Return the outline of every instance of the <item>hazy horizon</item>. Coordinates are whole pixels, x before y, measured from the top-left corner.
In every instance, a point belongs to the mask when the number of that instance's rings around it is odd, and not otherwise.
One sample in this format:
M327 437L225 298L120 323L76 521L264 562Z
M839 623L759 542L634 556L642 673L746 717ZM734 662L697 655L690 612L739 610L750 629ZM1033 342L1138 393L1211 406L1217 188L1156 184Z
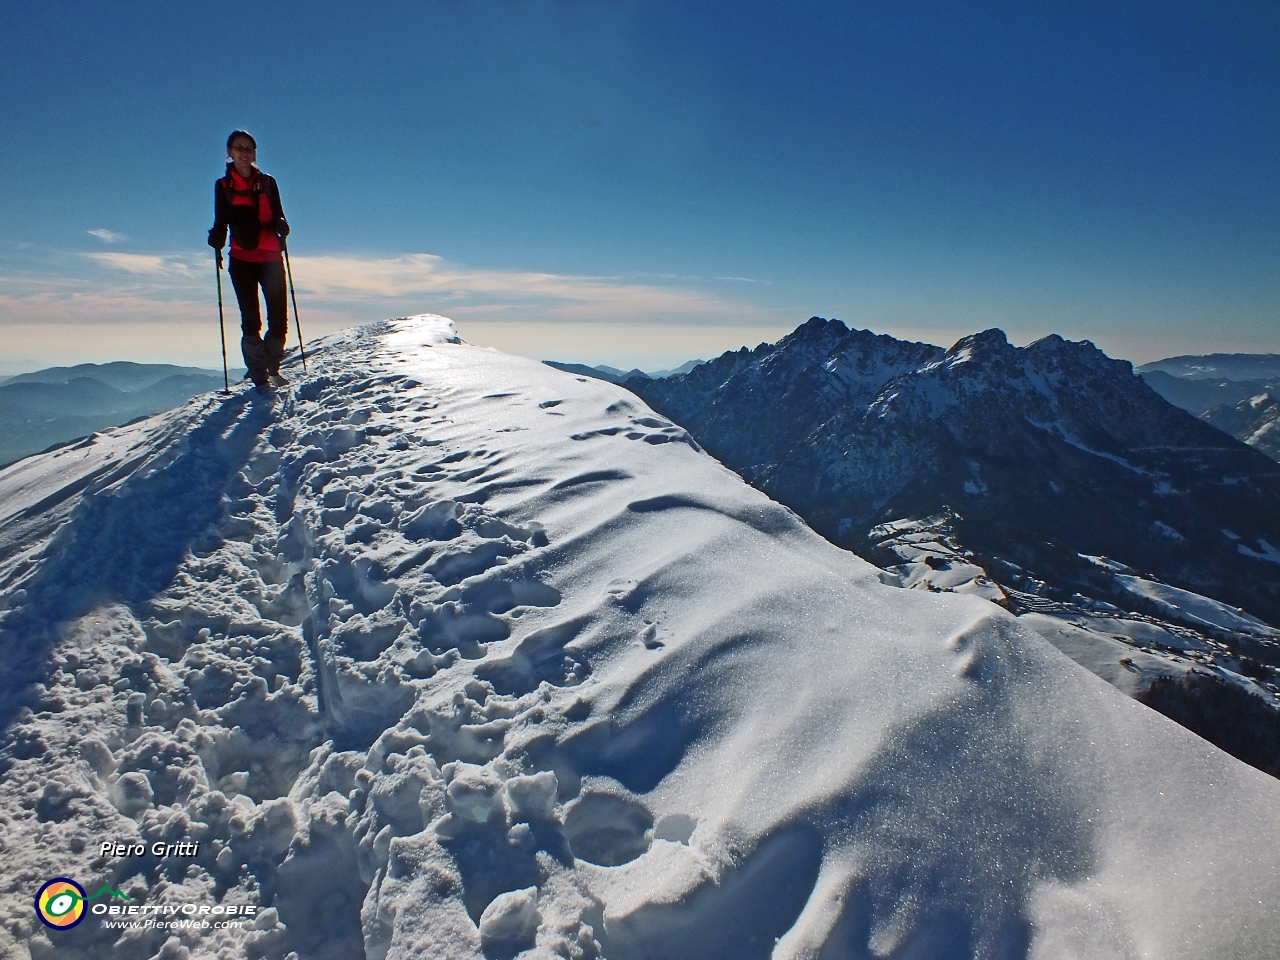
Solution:
M773 343L796 328L791 328L776 336L670 360L654 360L643 362L632 357L617 355L611 360L581 360L558 355L544 355L536 349L537 337L530 337L530 348L526 351L509 349L509 345L502 351L539 360L582 364L595 367L610 367L625 371L635 369L651 372L673 369L687 362L697 360L708 361L724 353L747 347L753 349L764 343ZM56 367L72 367L87 363L102 365L121 361L143 364L160 363L220 372L220 354L215 353L211 363L203 356L199 362L182 362L170 360L143 359L127 356L114 356L95 359L38 364L29 361L0 359L0 380ZM1184 354L1159 354L1140 361L1128 356L1119 356L1103 349L1111 358L1129 360L1135 368L1147 363L1178 358ZM952 346L959 338L981 331L971 330L945 343L935 340L922 340L945 348ZM1015 338L1005 331L1011 343L1021 348L1039 337ZM644 355L654 358L675 357L670 351L657 350ZM464 325L458 325L459 332L463 339L480 346L490 345L467 337ZM243 369L238 357L228 352L231 370ZM1257 353L1277 355L1280 351L1213 351L1217 353ZM234 333L228 324L228 334ZM1208 356L1204 353L1193 356Z

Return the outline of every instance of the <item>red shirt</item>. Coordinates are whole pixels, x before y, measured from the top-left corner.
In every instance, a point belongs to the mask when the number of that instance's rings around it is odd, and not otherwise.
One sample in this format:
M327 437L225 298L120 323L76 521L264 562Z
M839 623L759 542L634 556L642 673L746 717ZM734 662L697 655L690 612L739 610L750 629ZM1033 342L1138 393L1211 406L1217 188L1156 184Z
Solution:
M260 231L258 247L253 250L243 250L232 235L230 256L243 261L261 263L281 259L281 248L278 235L268 226L273 222L274 217L266 190L262 189L256 193L259 207L258 218L264 229ZM234 191L250 191L259 179L259 171L255 168L252 177L246 180L232 167L229 171ZM254 197L232 192L232 204L238 206L251 205Z

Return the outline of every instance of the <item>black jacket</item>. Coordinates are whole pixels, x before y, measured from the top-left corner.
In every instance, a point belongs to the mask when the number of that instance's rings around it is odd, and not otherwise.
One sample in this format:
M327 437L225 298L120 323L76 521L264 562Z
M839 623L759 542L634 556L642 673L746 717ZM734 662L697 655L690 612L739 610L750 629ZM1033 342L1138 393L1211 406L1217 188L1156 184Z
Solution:
M260 229L265 228L272 230L283 239L289 235L289 225L284 216L277 184L274 177L256 170L252 191L256 200L251 204L233 205L233 190L231 176L232 167L229 163L226 175L216 181L214 202L215 222L208 235L208 242L210 246L220 250L226 245L228 227L237 244L244 250L257 249ZM270 223L264 224L259 221L259 204L256 199L258 193L266 193L273 218Z

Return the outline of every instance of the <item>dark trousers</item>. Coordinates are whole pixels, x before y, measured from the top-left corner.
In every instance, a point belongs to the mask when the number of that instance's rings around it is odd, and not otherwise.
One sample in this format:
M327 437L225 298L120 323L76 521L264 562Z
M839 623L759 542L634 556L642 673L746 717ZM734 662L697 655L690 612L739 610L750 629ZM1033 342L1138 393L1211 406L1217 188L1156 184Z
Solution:
M233 257L229 259L228 270L240 307L242 326L242 352L249 375L255 382L263 382L270 374L277 373L283 357L287 331L286 286L284 266L282 260L259 263L246 261ZM267 308L267 336L261 337L262 320L258 292L261 287Z

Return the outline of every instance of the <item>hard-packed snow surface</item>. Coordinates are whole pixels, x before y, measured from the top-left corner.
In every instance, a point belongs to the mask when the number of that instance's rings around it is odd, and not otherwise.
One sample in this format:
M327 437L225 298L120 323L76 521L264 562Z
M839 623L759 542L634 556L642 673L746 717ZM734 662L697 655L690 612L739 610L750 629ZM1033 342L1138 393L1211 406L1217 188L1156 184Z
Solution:
M0 782L0 949L6 957L115 958L652 958L1275 958L1280 952L1280 783L1235 760L1089 674L995 605L977 597L893 589L872 566L831 545L719 464L622 388L458 342L447 320L420 316L332 337L311 354L312 375L276 397L219 396L0 471L0 641L5 652L3 778ZM31 902L50 877L74 878L89 892L109 883L140 904L258 904L253 921L220 929L112 929L96 914L68 931L42 928ZM200 842L198 856L100 856L104 842Z

